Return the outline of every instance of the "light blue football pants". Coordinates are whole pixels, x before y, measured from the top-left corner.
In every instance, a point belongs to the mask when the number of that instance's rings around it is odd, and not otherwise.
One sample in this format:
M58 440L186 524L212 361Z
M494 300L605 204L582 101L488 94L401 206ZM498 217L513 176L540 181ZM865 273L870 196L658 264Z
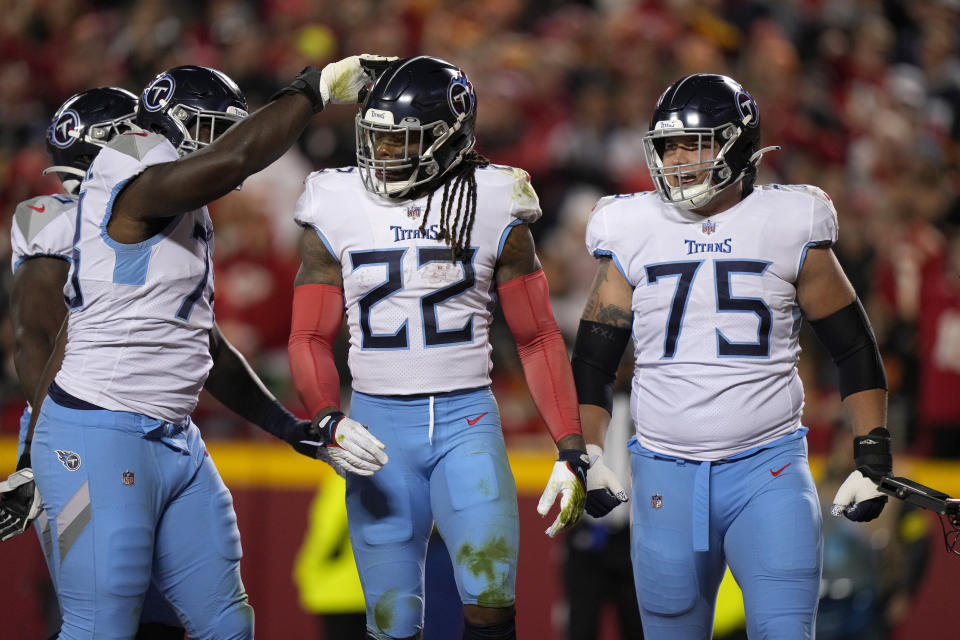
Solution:
M389 462L370 478L348 475L346 497L350 535L366 601L368 630L376 639L402 638L414 635L423 625L424 570L427 544L434 521L449 550L461 602L487 607L508 607L514 604L519 535L516 487L507 457L496 403L489 388L414 398L372 396L353 392L350 417L368 426L373 434L385 444Z
M633 477L632 532L632 561L645 637L678 640L710 640L718 589L728 563L743 593L748 635L752 640L795 640L813 638L822 562L822 522L817 492L809 469L804 430L737 459L711 463L684 460L658 455L640 446L634 437L629 442Z
M241 582L239 564L242 553L232 498L206 451L198 429L189 419L184 425L173 425L135 413L65 408L48 397L43 404L34 435L31 456L37 485L43 500L45 527L38 524L63 616L60 639L70 640L134 638L144 607L163 612L167 600L191 639L253 639L253 613ZM142 620L178 624L159 615L145 616Z

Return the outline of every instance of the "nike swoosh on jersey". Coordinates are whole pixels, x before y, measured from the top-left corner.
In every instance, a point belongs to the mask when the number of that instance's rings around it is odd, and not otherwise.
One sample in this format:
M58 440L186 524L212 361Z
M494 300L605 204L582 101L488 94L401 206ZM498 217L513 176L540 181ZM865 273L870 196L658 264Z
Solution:
M34 205L27 205L29 208L39 213L45 211L45 205L41 205L40 207L32 206Z
M489 413L490 412L485 412L472 419L468 418L466 418L466 420L470 426L474 426L479 420Z
M788 467L789 467L791 463L788 463L782 467L778 470L775 471L771 469L770 472L773 477L777 477L781 473Z

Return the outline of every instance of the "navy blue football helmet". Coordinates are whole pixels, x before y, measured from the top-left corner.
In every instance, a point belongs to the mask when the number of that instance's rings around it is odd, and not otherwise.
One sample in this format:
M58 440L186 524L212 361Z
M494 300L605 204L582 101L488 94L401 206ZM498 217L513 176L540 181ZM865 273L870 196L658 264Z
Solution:
M115 136L129 129L137 108L137 97L130 92L117 87L101 87L78 93L71 97L60 106L54 115L46 133L46 146L54 164L43 171L44 175L52 172L57 174L67 191L73 193L77 190L90 164L101 148Z
M474 148L477 101L472 84L460 68L441 59L425 56L396 60L380 74L364 100L356 117L356 149L358 166L363 183L370 192L389 198L401 198L429 183L439 184L444 176Z
M247 105L243 94L234 81L225 74L215 69L193 65L186 65L173 68L158 74L145 88L139 98L136 120L136 124L143 129L164 135L174 146L181 156L208 145L233 124L247 115ZM205 124L209 131L203 131Z
M689 210L704 206L723 188L743 179L745 191L751 188L756 176L756 166L765 149L758 150L760 142L760 114L756 102L740 84L726 76L715 74L693 74L685 77L670 85L659 98L648 131L643 140L646 159L657 192L664 201ZM664 154L668 144L675 144L699 150L699 159L695 162L668 165L664 163Z

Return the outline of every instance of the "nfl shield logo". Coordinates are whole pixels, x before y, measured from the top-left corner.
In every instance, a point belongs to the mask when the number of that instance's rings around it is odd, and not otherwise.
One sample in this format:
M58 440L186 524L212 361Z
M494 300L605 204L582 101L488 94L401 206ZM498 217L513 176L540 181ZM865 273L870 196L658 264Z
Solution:
M658 510L662 507L662 495L658 493L651 495L650 505L653 509Z
M127 470L122 473L122 482L124 485L131 486L135 484L135 475L133 471Z
M407 217L411 219L415 219L420 217L421 213L421 206L410 206L407 210Z
M707 220L702 223L702 229L701 227L702 232L706 235L710 235L716 231L716 225L714 221Z

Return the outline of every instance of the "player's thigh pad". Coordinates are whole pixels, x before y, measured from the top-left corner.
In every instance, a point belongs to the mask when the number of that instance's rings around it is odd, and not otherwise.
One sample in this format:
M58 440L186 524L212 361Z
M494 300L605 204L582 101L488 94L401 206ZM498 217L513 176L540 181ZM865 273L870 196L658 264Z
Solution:
M423 403L371 396L354 393L349 416L368 426L373 434L385 444L390 461L372 477L349 475L346 480L346 500L350 537L366 602L368 632L379 638L404 638L414 635L422 627L424 562L427 542L432 523L429 500L429 448L425 407Z
M743 484L752 487L753 492L748 502L729 526L724 544L727 560L743 594L750 638L786 640L811 637L817 605L822 561L821 513L816 488L808 467L803 439L757 454L753 468L741 475Z
M514 602L519 540L518 508L515 482L509 464L496 406L491 397L474 399L451 411L441 433L444 452L431 477L431 501L437 526L449 550L462 603L495 608L511 606ZM486 414L471 426L466 421L482 414Z
M711 551L695 553L693 549L693 503L694 481L699 465L632 453L631 458L633 481L631 554L636 588L645 634L649 637L683 640L709 638L712 627L716 594L723 572L722 555L711 535Z
M192 455L199 455L200 467L169 503L157 527L155 582L182 619L191 640L253 638L253 613L240 577L240 562L242 555L239 532L231 494L223 482L211 458L204 455L205 447L194 424L185 435Z
M157 443L144 440L137 434L109 422L109 412L66 409L48 400L44 404L35 433L32 457L37 482L51 530L51 565L63 616L62 638L129 638L136 631L144 595L150 582L154 539L154 525L162 504L162 483L158 476L155 456ZM96 425L97 417L107 418L106 424Z

